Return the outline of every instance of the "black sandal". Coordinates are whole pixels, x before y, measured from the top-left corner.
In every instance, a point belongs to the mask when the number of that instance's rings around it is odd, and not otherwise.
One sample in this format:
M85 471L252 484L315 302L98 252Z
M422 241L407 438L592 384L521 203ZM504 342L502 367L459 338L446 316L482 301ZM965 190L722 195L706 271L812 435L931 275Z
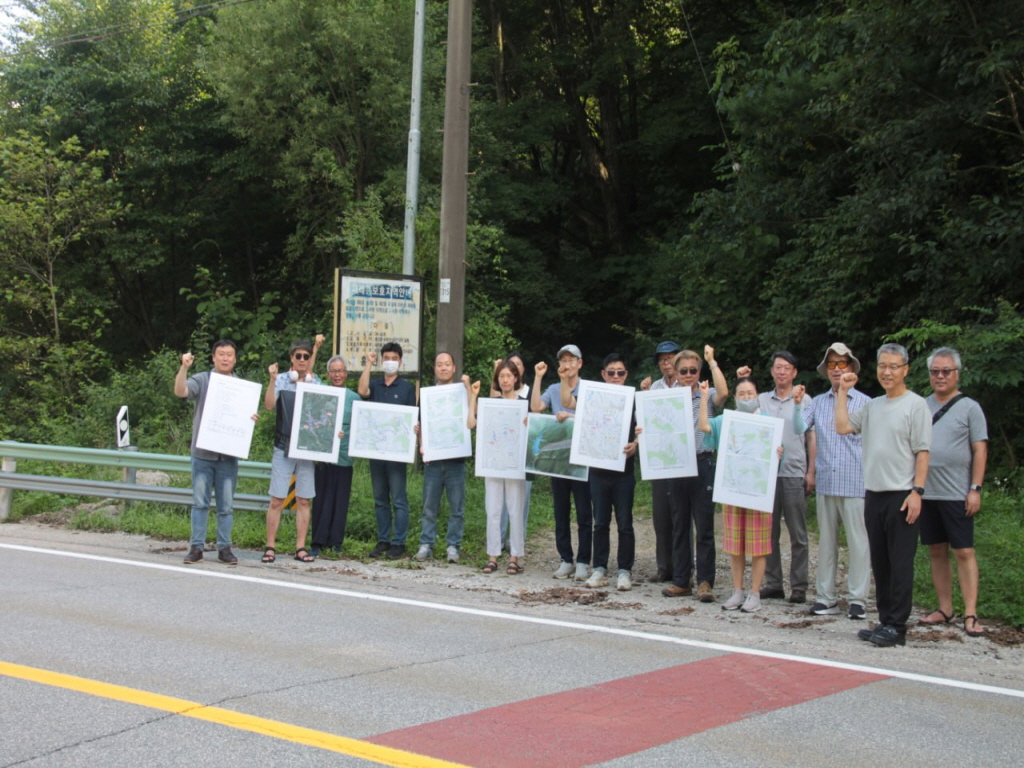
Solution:
M263 555L260 561L265 564L269 564L275 562L276 558L276 549L272 547L266 547Z
M524 567L517 562L509 562L506 571L507 575L518 575L524 572Z
M491 574L495 573L498 568L497 560L489 560L483 569L483 574Z
M985 633L984 629L980 630L975 629L973 630L968 629L968 623L969 621L973 622L976 628L980 623L976 615L968 615L964 617L963 624L965 633L971 637L982 637Z
M306 548L301 548L295 552L294 559L301 562L308 563L314 562L316 559L314 556L310 555Z
M921 618L918 622L920 625L929 626L938 626L942 624L951 624L954 620L954 615L948 615L940 609L936 608L929 612L926 616ZM937 621L926 621L925 619L934 613L939 613L943 620Z

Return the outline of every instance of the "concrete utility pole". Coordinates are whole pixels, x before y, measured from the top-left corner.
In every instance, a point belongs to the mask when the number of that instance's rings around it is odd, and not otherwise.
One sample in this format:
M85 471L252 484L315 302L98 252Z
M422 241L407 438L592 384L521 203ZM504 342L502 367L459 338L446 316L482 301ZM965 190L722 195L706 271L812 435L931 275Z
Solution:
M423 55L425 31L425 0L415 0L414 29L413 68L411 86L410 129L408 139L407 179L406 188L406 207L404 227L403 254L403 274L412 276L415 272L416 218L418 211L418 194L421 138L420 123L422 99L422 85Z
M437 348L451 353L461 369L464 364L463 353L465 302L465 265L467 233L467 183L469 140L469 105L472 10L471 0L450 0L449 7L443 153L440 237Z

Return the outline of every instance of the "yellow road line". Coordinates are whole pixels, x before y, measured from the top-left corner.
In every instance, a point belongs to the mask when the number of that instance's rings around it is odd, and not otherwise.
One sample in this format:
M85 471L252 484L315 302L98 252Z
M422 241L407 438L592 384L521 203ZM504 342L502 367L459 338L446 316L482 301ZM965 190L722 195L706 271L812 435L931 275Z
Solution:
M458 764L358 740L220 708L207 706L195 702L94 680L0 661L0 675L65 689L205 721L274 738L336 752L383 765L405 768L457 768Z

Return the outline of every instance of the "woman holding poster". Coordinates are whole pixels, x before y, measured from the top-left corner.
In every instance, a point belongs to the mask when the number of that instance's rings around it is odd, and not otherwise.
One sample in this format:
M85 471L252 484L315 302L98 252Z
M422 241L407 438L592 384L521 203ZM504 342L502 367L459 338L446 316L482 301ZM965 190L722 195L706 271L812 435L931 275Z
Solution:
M336 461L332 464L317 462L315 466L315 498L312 505L311 539L312 545L311 555L316 558L322 550L332 549L340 552L345 536L352 484L354 460L348 455L348 434L351 421L352 403L360 399L354 390L346 388L348 371L346 359L340 355L335 355L328 361L327 370L330 386L344 388L342 425L338 435L341 440Z
M732 595L722 606L722 610L733 611L739 609L746 614L756 612L761 608L760 591L771 549L772 513L738 507L726 504L723 510L723 550L729 554L733 587ZM721 434L722 414L708 419L708 406L709 382L701 381L700 386L701 399L698 416L698 429L705 434L704 445L717 451ZM753 378L743 377L737 381L735 389L736 410L743 413L759 413L758 392ZM751 556L751 591L744 599L743 586L747 555ZM801 435L806 428L801 418L794 418L794 429ZM794 387L794 399L799 403L804 393L804 387ZM781 447L778 454L781 460Z
M492 477L485 477L486 548L489 559L482 572L489 574L498 571L497 559L502 553L501 521L503 509L507 509L509 517L509 549L510 555L506 571L507 575L520 575L524 569L519 559L525 555L525 529L524 500L526 492L526 480ZM498 397L510 400L526 400L518 394L522 384L521 374L514 361L505 358L495 369L491 384L492 390L498 393ZM475 411L475 392L470 407L471 412Z

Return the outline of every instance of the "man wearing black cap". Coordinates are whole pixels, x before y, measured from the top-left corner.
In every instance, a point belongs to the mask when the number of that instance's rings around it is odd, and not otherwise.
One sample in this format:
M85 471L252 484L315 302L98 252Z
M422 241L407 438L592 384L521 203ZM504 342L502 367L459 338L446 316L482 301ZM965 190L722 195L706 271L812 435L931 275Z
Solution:
M660 479L651 481L652 508L652 520L656 541L656 574L651 578L651 582L664 582L671 581L673 572L671 490L676 479ZM673 341L665 340L657 345L654 355L654 363L663 376L652 383L651 377L645 378L640 385L640 390L656 390L676 387L678 382L673 365L673 360L676 354L681 351L681 347Z

